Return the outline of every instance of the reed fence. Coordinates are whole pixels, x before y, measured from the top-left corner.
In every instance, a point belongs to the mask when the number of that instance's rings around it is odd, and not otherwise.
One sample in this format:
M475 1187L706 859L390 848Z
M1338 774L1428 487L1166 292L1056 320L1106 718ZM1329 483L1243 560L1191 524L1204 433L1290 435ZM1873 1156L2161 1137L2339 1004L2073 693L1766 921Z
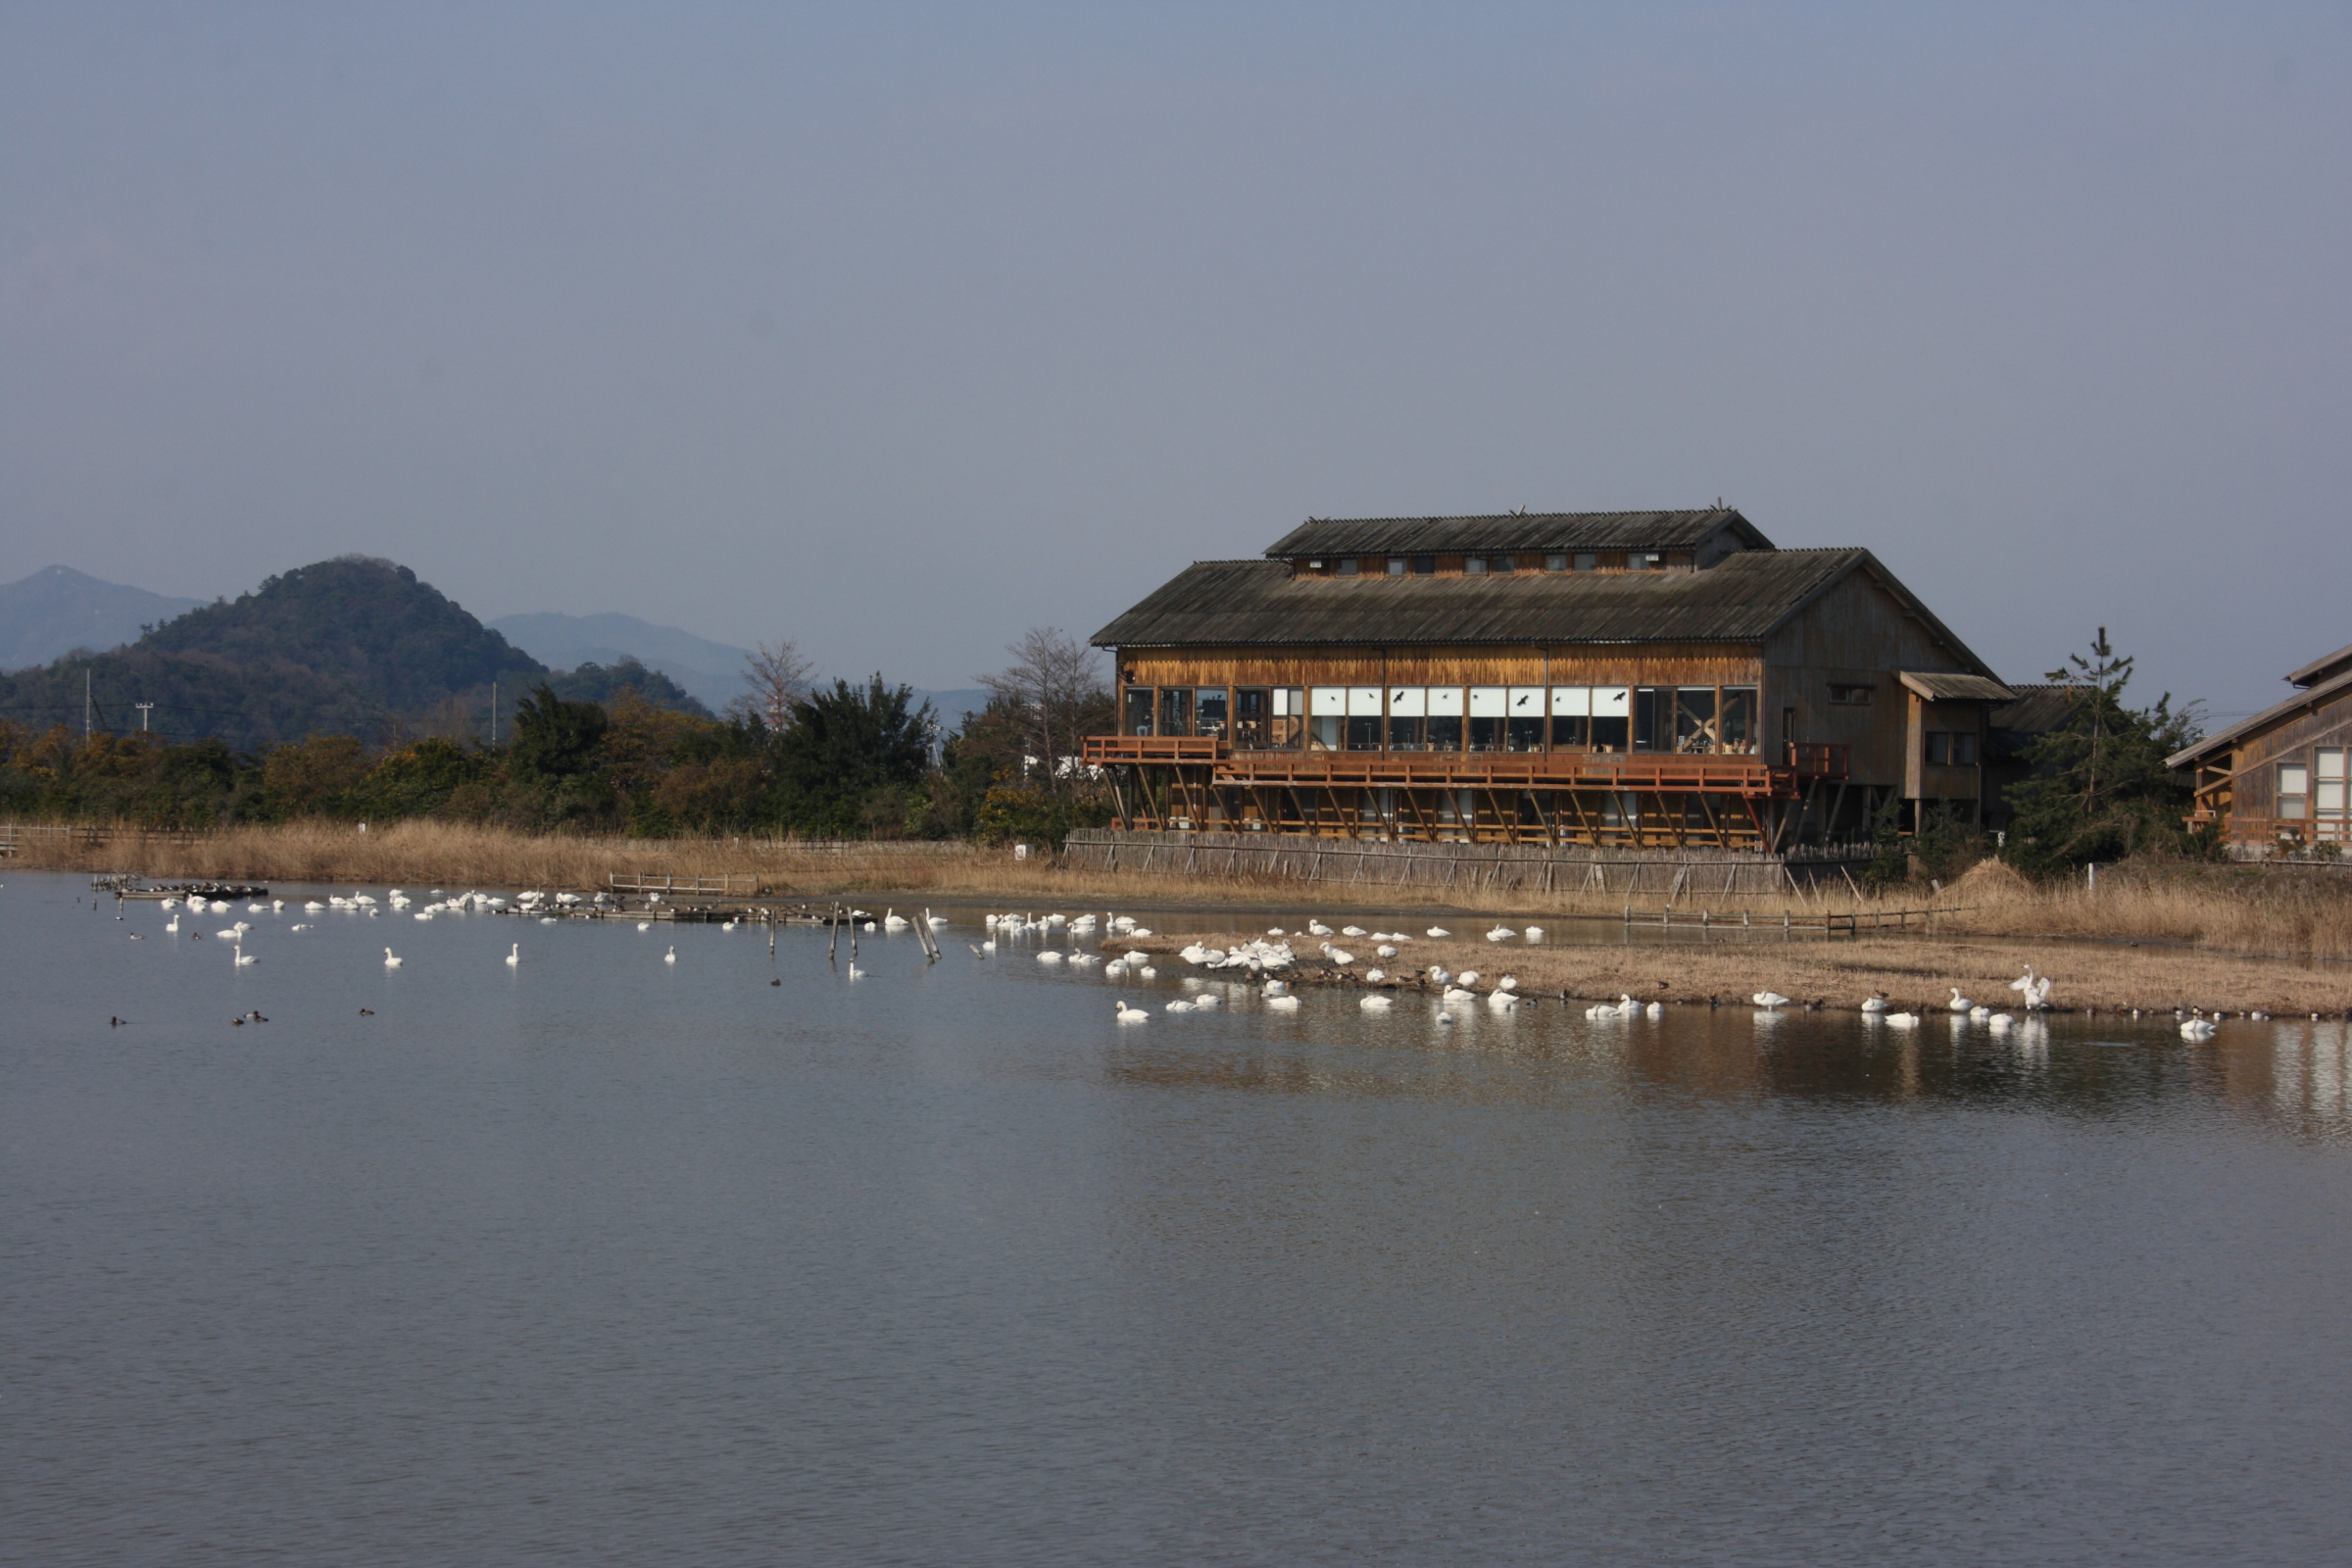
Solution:
M1062 852L1063 863L1075 869L1414 888L1456 896L1492 891L1531 891L1661 900L1669 908L1677 902L1810 896L1826 886L1853 892L1856 874L1873 859L1867 847L1839 846L1771 855L1698 848L1662 852L1499 844L1439 844L1319 839L1237 833L1084 829L1071 832Z

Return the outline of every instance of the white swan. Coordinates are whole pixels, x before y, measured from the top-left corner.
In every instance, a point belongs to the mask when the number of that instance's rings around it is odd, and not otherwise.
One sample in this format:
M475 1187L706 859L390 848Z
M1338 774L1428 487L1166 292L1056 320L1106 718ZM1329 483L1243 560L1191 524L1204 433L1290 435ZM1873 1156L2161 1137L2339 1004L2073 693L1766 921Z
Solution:
M1502 991L1515 991L1519 984L1514 976L1506 975L1499 978L1495 983L1496 989Z
M1987 1021L1989 1029L1996 1035L2005 1033L2012 1029L2015 1021L2013 1015L2006 1013L1998 1013L1992 1015Z
M1479 978L1479 971L1472 969L1466 969L1458 975L1458 984L1464 987L1475 986Z
M1977 1004L1971 1007L1968 1015L1971 1021L1981 1023L1986 1022L1991 1017L1991 1008L1983 1004Z
M396 968L402 966L404 960L387 946L384 950L384 966L388 968Z
M1774 991L1765 990L1752 994L1751 1001L1756 1006L1769 1010L1788 1004L1791 999Z
M1041 952L1036 956L1039 962L1046 964L1058 964L1064 961L1062 954L1049 950Z
M1976 1005L1972 1000L1964 996L1957 987L1951 987L1948 1007L1950 1011L1957 1013L1969 1013Z
M512 945L511 951L505 961L510 967L518 967L519 959L519 943Z
M1394 1004L1393 999L1385 995L1375 994L1368 994L1359 999L1359 1007L1366 1010L1390 1010Z
M641 933L650 931L652 922L648 921L639 921L636 925L637 931Z
M1262 994L1268 998L1283 996L1289 994L1289 987L1287 982L1277 979L1265 981Z
M1341 929L1340 934L1345 937L1351 938L1364 938L1369 933L1360 926L1350 925Z
M1884 1021L1889 1026L1899 1028L1909 1028L1917 1026L1921 1020L1918 1014L1907 1011L1886 1014Z
M1155 967L1151 965L1143 965L1137 971L1139 978L1146 980L1155 979L1157 972Z
M1345 966L1354 961L1354 956L1345 951L1327 946L1324 950L1326 956L1336 965Z
M1486 939L1492 943L1498 943L1512 939L1519 934L1514 930L1499 924L1486 933Z
M1368 983L1378 984L1387 978L1386 970L1379 968L1374 968L1367 971L1364 977Z
M1322 923L1317 919L1310 918L1306 929L1310 935L1320 938L1326 938L1335 933L1333 929Z
M1867 1014L1882 1014L1888 1010L1888 1003L1884 993L1872 995L1861 1004L1861 1011Z
M1376 948L1376 956L1385 960L1396 958L1399 954L1399 950L1393 945L1384 944Z
M242 953L241 946L235 949L233 960L234 965L249 965L258 961L254 956L247 956Z
M1540 943L1544 937L1544 928L1536 925L1532 925L1525 928L1522 934L1525 943Z
M667 950L662 960L666 963L674 965L676 961L676 956L674 945L670 945Z
M1116 1003L1116 1020L1123 1024L1144 1023L1150 1020L1151 1014L1144 1009L1132 1006L1122 999Z
M1447 929L1440 927L1432 927L1427 929L1426 934L1431 939L1444 939L1452 935Z
M1514 993L1497 990L1487 995L1486 1002L1490 1009L1497 1011L1509 1010L1518 1004L1519 1000Z
M1665 1009L1662 1004L1654 1001L1648 1004L1645 1010L1648 1018L1653 1019L1661 1019L1664 1015Z
M164 929L171 934L177 934L179 927L179 918L175 913L172 918L169 921Z
M1297 996L1285 994L1267 998L1265 1004L1269 1009L1286 1011L1298 1010L1301 1002Z
M1444 1003L1455 1004L1470 1003L1478 1000L1478 994L1465 988L1457 987L1447 987L1441 997Z
M1187 1012L1194 1010L1194 1003L1180 999L1171 1001L1164 1004L1164 1010L1172 1013Z
M2210 1038L2216 1033L2216 1026L2209 1020L2200 1017L2186 1020L2180 1025L2180 1032L2183 1039L2194 1041Z

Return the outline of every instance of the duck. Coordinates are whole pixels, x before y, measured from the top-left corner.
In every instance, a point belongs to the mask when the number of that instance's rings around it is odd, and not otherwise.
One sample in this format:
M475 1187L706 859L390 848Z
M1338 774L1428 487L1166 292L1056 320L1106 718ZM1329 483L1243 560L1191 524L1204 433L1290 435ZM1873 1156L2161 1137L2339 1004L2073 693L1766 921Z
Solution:
M392 949L387 946L384 950L384 966L388 968L396 968L403 966L404 960L394 953Z
M1149 1012L1141 1008L1132 1006L1122 998L1116 1004L1116 1019L1119 1023L1128 1024L1149 1022L1151 1016Z

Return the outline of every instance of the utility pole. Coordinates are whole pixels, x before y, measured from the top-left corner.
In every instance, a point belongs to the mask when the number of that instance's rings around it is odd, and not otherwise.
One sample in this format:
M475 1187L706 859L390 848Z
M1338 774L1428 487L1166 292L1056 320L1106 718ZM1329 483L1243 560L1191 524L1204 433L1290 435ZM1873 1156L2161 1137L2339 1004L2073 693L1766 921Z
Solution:
M149 728L149 712L156 705L152 702L140 702L132 705L141 711L141 733L147 733Z
M489 719L491 748L495 749L497 745L498 684L497 678L493 677Z
M93 709L91 691L91 672L85 664L85 747L92 738L93 724Z

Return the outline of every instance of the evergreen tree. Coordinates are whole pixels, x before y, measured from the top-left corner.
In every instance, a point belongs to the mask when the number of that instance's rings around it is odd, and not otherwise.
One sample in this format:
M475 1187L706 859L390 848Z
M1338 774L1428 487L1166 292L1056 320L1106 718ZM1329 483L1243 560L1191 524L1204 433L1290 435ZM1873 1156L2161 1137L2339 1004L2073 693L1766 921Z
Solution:
M2201 735L2194 703L2175 712L2169 692L2145 710L2128 708L2122 699L2135 660L2118 654L2101 626L2085 655L2075 655L2045 678L2069 687L2070 705L2066 722L2034 742L2025 755L2035 775L2007 792L2013 815L2005 854L2012 863L2032 874L2045 874L2094 861L2111 862L2133 853L2179 851L2188 846L2182 819L2189 807L2190 790L2166 764L2166 759Z

